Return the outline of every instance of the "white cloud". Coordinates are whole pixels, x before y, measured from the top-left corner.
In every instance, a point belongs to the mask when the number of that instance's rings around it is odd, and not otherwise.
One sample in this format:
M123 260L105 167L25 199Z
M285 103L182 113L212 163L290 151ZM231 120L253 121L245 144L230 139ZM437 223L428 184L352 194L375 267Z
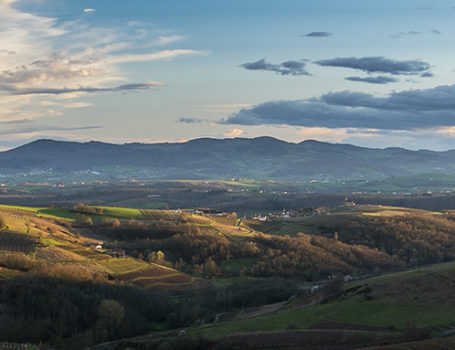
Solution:
M249 104L207 104L205 105L196 105L196 107L201 109L205 111L205 112L209 112L217 114L224 114L233 113L238 111L243 108L247 108L252 106Z
M164 46L186 39L186 37L181 35L172 35L168 36L161 36L151 42L150 46Z
M79 101L78 102L74 102L64 105L64 108L71 109L84 108L92 106L92 104L87 102Z
M161 60L169 60L181 56L207 55L209 54L204 51L191 50L185 49L177 49L175 50L164 50L150 53L140 54L128 54L124 55L112 56L106 59L109 63L137 62L141 62Z
M222 135L227 138L232 138L239 137L244 134L244 130L235 128L233 129L231 129L227 132Z
M46 117L60 116L68 109L84 108L92 104L78 100L88 94L107 93L126 91L142 91L153 87L164 86L164 83L152 81L153 76L144 76L144 81L131 82L118 64L125 62L150 62L160 60L168 60L179 57L208 54L204 52L187 49L160 50L144 53L147 47L158 46L162 47L186 39L183 35L164 34L156 32L145 32L145 37L124 30L124 28L104 27L86 23L83 17L72 20L60 21L54 18L24 12L14 7L17 0L0 0L0 122L19 120L35 120ZM150 26L145 23L128 23L132 26ZM94 8L84 8L84 13L96 12Z

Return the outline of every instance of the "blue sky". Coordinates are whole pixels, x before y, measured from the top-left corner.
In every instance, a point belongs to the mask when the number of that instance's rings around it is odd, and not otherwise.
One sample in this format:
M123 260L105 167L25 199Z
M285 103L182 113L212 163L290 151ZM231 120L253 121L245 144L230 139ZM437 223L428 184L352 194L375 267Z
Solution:
M72 1L66 0L0 0L0 149L7 149L41 138L83 141L98 140L115 143L180 141L201 137L253 137L267 135L294 142L312 139L374 147L398 146L415 149L455 149L455 62L454 57L455 1L422 2L413 0L373 1L221 0L139 0L127 1L113 0Z

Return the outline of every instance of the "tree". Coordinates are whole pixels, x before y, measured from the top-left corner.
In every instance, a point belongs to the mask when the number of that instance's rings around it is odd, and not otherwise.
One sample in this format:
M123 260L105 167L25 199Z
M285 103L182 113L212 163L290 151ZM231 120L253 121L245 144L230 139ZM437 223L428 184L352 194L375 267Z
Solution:
M148 254L147 259L150 262L154 263L161 264L161 265L166 263L165 256L165 254L160 250L156 252L152 252Z
M217 266L214 260L210 257L207 259L206 259L203 265L203 270L204 274L210 277L214 277L216 275L217 271Z
M120 325L123 319L125 312L124 307L118 302L114 300L109 299L105 299L101 301L98 307L98 315L102 321L105 325L110 338L113 338L114 332Z
M77 214L76 216L75 223L79 225L84 225L91 226L93 225L93 221L92 221L91 217L81 214Z

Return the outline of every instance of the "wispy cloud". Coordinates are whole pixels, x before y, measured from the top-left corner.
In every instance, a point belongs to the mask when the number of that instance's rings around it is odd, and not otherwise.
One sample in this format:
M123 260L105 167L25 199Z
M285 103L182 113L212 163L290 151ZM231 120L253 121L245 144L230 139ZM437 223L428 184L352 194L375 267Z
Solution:
M383 76L367 77L349 76L351 77L346 77L345 80L351 81L368 83L373 84L385 84L398 82L399 80L393 77Z
M199 118L193 118L183 117L178 120L180 123L195 124L199 124L203 122L203 119Z
M109 63L139 62L153 61L160 60L168 60L176 58L182 56L208 55L208 52L204 51L193 50L183 49L177 49L175 50L164 50L155 52L139 54L131 54L112 56L106 59Z
M338 57L336 58L316 61L315 63L321 66L348 68L360 70L369 73L387 73L395 75L413 75L420 74L427 71L431 66L426 62L418 60L411 60L403 61L390 59L380 56L375 56L373 57L346 57L342 58Z
M223 113L232 113L241 109L242 108L246 108L252 105L248 104L206 104L204 105L196 105L195 107L199 108L206 112L214 113L218 114Z
M90 87L66 88L33 88L15 89L9 88L9 92L15 95L37 95L42 94L55 95L77 93L90 93L111 92L134 91L143 90L147 90L152 87L163 86L163 83L157 82L149 82L151 83L132 84L120 85L120 86L104 88ZM2 86L0 83L0 89Z
M271 71L277 73L281 75L291 75L295 76L304 75L309 75L305 68L305 62L292 60L287 61L277 64L268 63L265 59L263 59L253 62L246 62L240 66L248 70L252 70Z
M440 31L433 28L432 28L428 31L415 31L417 30L404 31L394 34L390 35L391 38L396 39L405 38L403 37L420 35L429 34L438 35L442 33Z
M390 35L390 37L396 39L401 38L407 36L413 36L421 34L421 32L413 30L406 32L398 32L400 33Z
M329 37L333 35L332 33L323 31L314 31L316 32L312 32L305 34L304 34L301 36L315 38L320 38Z
M16 135L18 134L23 135L30 134L34 134L38 132L59 131L69 131L88 130L104 128L101 126L95 126L73 127L60 127L45 125L41 126L36 126L28 127L30 126L22 127L18 127L4 130L0 130L0 135Z
M160 36L152 41L150 44L150 46L164 46L177 42L181 41L186 39L186 36L178 35L170 35L168 36Z
M153 77L144 75L145 81L131 82L122 67L121 63L148 62L176 59L182 57L209 54L198 50L174 48L170 50L165 49L166 45L177 43L185 39L183 35L166 34L146 31L140 35L134 33L134 28L140 29L145 28L145 23L130 23L131 30L126 31L122 28L100 26L86 21L85 15L72 20L63 21L53 18L24 12L16 7L17 0L0 1L0 121L9 121L27 119L36 119L52 116L61 116L68 109L89 107L91 105L78 100L88 94L134 91L146 91L153 87L165 86L163 82L153 81ZM83 13L94 13L94 8L84 8ZM47 95L46 101L41 100L43 94ZM153 47L162 47L162 49L150 49Z

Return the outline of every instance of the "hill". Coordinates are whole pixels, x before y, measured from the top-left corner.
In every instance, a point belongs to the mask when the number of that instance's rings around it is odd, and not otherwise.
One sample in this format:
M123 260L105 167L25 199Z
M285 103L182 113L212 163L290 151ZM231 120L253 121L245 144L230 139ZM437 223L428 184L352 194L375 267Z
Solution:
M279 303L239 310L220 316L219 321L204 325L187 328L184 337L177 337L178 332L154 332L146 336L110 343L108 347L102 344L95 349L120 349L124 347L139 349L147 345L151 348L160 346L178 348L178 344L190 344L204 338L208 344L205 349L301 349L304 343L306 349L362 349L368 346L399 343L414 341L410 343L376 347L371 349L448 349L453 347L453 338L438 338L446 334L450 335L455 325L455 305L450 295L455 282L455 264L451 262L347 283L340 289L330 291L328 286L315 293L311 293ZM437 338L420 342L416 340L433 337Z
M197 139L182 143L140 144L136 143L119 145L96 142L81 143L46 140L39 140L5 152L0 152L0 175L11 180L16 174L22 174L21 181L34 180L70 180L84 176L84 181L95 180L109 180L130 178L153 179L211 179L252 178L262 180L300 181L316 179L329 181L381 179L396 176L411 176L421 174L455 174L455 151L437 152L423 150L414 151L398 148L375 149L358 147L345 144L333 144L308 140L297 144L285 142L269 137L260 137L252 139L239 138L231 139Z
M149 348L196 349L265 348L285 344L290 350L302 342L309 342L311 349L329 348L342 349L417 340L452 329L455 322L452 293L454 282L454 212L431 212L405 208L372 206L338 207L325 212L305 211L301 217L279 218L264 222L239 218L233 213L199 215L190 210L149 210L79 204L72 207L37 208L0 205L0 320L9 326L0 328L0 341L44 343L54 348L78 349L99 344L99 349ZM412 267L451 260L451 262L408 270ZM333 229L340 230L336 238Z

